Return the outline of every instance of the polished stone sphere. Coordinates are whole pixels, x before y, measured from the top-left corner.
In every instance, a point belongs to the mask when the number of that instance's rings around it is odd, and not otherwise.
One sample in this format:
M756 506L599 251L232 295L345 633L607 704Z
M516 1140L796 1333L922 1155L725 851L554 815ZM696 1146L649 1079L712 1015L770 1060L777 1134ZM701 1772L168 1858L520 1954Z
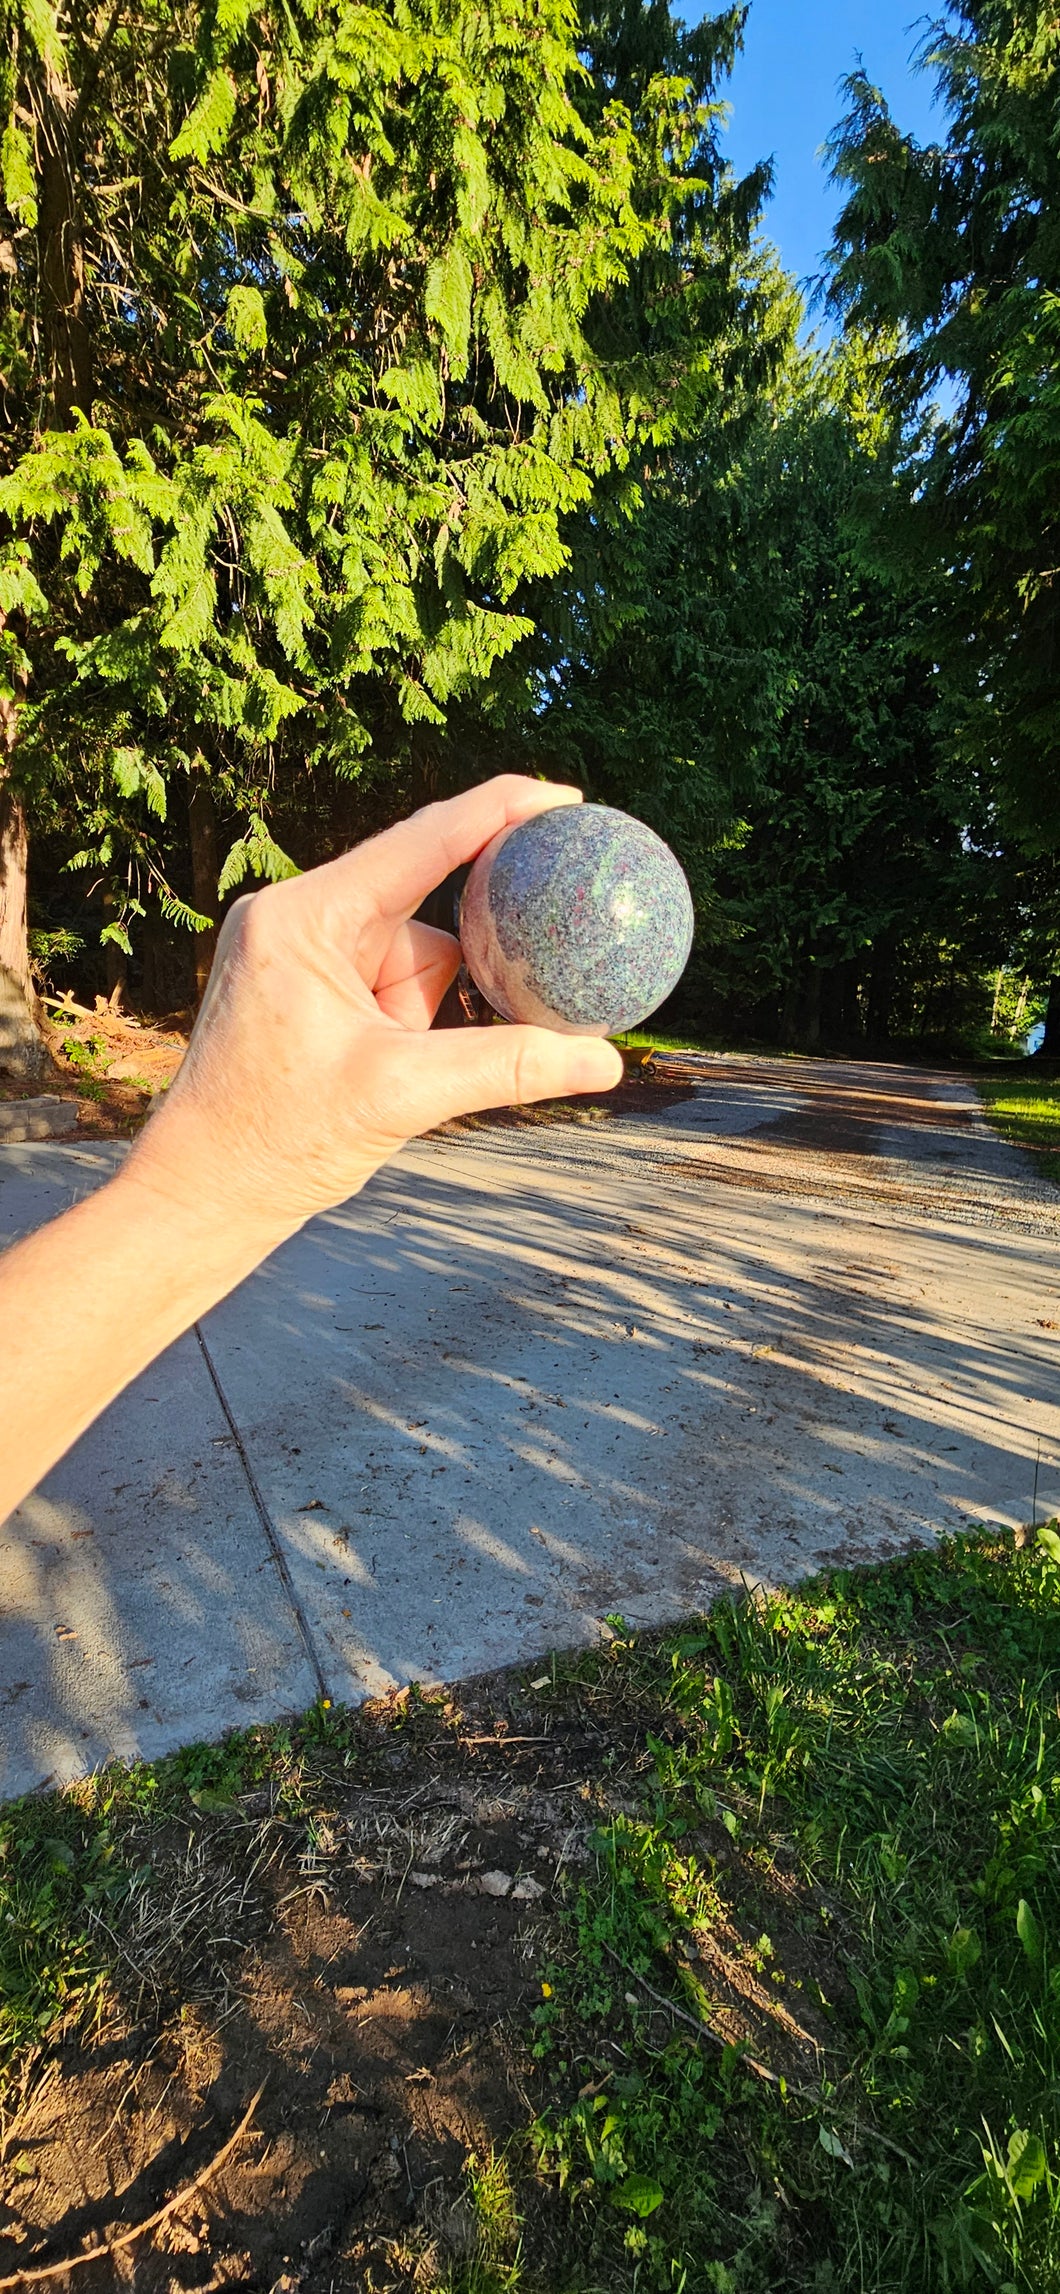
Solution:
M642 823L613 808L589 804L558 806L501 831L477 858L468 878L461 905L460 938L467 969L491 1006L509 1020L539 1024L561 1032L611 1035L638 1025L668 997L687 965L694 922L690 891L681 867L665 843Z

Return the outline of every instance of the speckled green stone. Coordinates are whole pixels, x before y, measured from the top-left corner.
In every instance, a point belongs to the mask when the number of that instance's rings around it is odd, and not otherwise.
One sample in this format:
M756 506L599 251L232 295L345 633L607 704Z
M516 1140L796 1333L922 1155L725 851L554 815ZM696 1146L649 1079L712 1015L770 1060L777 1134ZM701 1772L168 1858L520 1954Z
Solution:
M642 823L609 806L559 806L501 832L476 860L464 891L460 923L461 946L469 972L494 1009L510 1020L537 1023L564 1032L614 1034L639 1024L669 996L688 962L694 921L690 891L681 867L665 843Z

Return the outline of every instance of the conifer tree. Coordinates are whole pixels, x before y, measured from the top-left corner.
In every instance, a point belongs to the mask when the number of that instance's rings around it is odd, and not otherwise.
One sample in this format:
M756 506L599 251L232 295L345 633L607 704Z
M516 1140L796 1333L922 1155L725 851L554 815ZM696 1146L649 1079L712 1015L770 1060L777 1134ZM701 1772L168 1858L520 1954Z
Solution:
M275 789L315 771L347 777L413 758L530 628L518 594L565 564L562 521L664 416L682 362L609 342L603 313L636 264L670 241L673 212L686 195L687 89L664 74L644 94L655 125L648 165L620 100L578 108L586 87L569 0L296 1L280 12L235 0L124 10L120 0L7 0L3 20L3 380L10 421L0 482L9 815L62 818L70 855L111 888L105 936L123 949L147 907L204 933L228 891L292 866L269 826ZM17 836L6 857L9 904L19 901ZM217 812L235 831L212 859ZM179 874L190 831L193 883Z
M991 841L1012 843L1036 864L1023 880L1052 888L1024 929L1040 977L1052 978L1049 1049L1060 1056L1060 938L1055 891L1060 863L1060 352L1060 24L1043 0L956 0L925 42L921 61L935 74L939 101L938 137L922 146L906 133L863 73L849 83L850 109L833 142L833 166L844 197L832 263L832 304L880 344L895 403L927 412L940 394L945 413L912 430L900 489L876 538L889 560L930 564L939 576L925 638L955 759L977 779Z

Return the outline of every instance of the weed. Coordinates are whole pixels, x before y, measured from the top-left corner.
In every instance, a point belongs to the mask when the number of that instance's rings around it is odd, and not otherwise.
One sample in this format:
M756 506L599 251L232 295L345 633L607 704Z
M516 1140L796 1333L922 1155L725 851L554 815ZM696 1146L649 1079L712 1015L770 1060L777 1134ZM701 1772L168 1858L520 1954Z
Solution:
M99 1036L67 1041L62 1048L67 1062L79 1072L91 1077L99 1074L100 1062L106 1052L106 1043Z

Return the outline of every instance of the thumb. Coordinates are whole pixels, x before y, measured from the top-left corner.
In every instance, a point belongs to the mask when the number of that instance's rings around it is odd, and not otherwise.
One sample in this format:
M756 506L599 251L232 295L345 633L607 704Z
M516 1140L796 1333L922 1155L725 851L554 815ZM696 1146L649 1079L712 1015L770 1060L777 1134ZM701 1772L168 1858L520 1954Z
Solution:
M509 1025L433 1031L415 1040L415 1081L408 1099L416 1104L415 1131L424 1131L452 1117L480 1110L611 1089L621 1080L624 1065L617 1049L602 1038L564 1035L540 1027Z

